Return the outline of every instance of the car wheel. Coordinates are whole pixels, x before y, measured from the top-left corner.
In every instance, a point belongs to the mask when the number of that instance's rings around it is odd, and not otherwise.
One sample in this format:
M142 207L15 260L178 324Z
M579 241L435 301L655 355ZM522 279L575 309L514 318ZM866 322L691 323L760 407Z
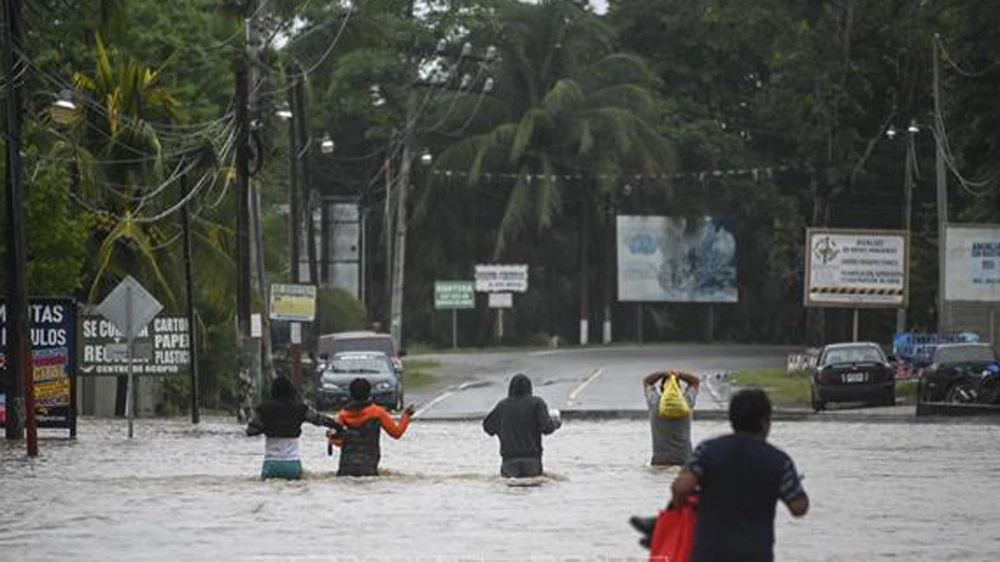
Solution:
M895 406L896 402L895 389L890 389L892 390L887 391L881 403L885 406Z
M826 409L826 402L822 400L819 396L817 391L814 388L811 392L811 405L814 412L818 412L822 411Z
M975 390L969 382L965 381L959 381L951 385L946 392L945 397L945 401L949 403L968 403L975 402Z

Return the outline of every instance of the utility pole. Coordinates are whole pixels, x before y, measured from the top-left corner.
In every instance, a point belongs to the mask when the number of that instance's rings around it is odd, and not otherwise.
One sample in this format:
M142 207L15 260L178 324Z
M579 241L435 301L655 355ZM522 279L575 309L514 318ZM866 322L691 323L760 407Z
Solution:
M236 115L237 131L236 154L237 192L236 227L237 249L237 288L238 374L238 419L242 422L249 420L251 405L252 379L250 373L249 341L250 337L250 254L249 219L250 197L249 172L250 129L248 99L248 74L242 69L236 73Z
M191 371L191 418L193 424L198 424L200 420L200 410L197 325L195 317L192 262L192 254L189 209L189 201L181 207L181 214L183 234L183 246L186 294L186 312L188 325ZM188 193L187 174L180 178L182 194L182 199L187 197Z
M393 181L392 173L393 169L392 162L392 148L390 148L384 163L385 195L385 202L383 223L385 254L385 302L391 303L392 299L393 264L393 212L392 199L393 191L392 187ZM387 327L391 324L391 307L384 309L383 318ZM393 140L397 131L393 131Z
M393 265L392 272L390 333L398 350L402 345L402 328L403 316L402 307L404 283L405 254L407 229L407 194L411 187L410 182L410 176L415 140L414 135L412 97L408 104L406 127L403 133L403 145L400 169L400 179L397 187L395 241L393 249Z
M948 207L947 178L944 157L944 132L938 125L942 116L940 97L940 58L938 46L939 35L935 33L933 45L933 92L935 119L936 163L937 208L938 220L938 259L939 279L937 304L938 320L938 332L946 332L950 326L950 320L947 309L946 292L946 233L948 221Z
M5 437L10 440L22 440L27 429L27 453L30 458L38 455L33 386L33 371L28 313L28 294L26 274L26 244L21 181L21 146L22 112L19 83L24 63L20 54L23 48L21 29L21 0L4 0L5 41L4 72L7 82L6 121L6 192L5 209L7 224L7 263L8 287L6 331L7 335L5 388L6 400Z
M292 115L289 119L289 144L290 179L288 199L289 199L289 235L290 255L289 259L291 283L295 284L299 283L299 269L300 265L299 248L299 234L301 229L300 190L298 178L299 167L298 120L296 116L301 110L296 104L297 92L297 84L300 72L299 68L293 64L288 68L287 77L291 84L288 93L288 103Z
M304 213L306 221L305 233L306 237L305 249L308 253L308 283L314 285L318 284L318 270L314 213L314 197L308 158L311 144L307 119L307 103L304 79L300 76L294 87L296 105L293 114L293 119L298 121L298 145L300 153L301 178L302 182L301 193L304 198Z

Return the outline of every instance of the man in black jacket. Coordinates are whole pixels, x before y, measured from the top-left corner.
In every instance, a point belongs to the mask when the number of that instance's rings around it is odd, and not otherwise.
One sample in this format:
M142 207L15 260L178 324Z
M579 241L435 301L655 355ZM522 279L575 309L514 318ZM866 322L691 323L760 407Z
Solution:
M502 460L501 475L508 478L521 478L541 475L543 470L541 458L543 450L541 436L551 434L562 425L558 417L550 415L548 407L543 399L532 395L532 383L525 374L516 374L510 382L508 397L500 401L483 421L484 431L491 436L499 436Z

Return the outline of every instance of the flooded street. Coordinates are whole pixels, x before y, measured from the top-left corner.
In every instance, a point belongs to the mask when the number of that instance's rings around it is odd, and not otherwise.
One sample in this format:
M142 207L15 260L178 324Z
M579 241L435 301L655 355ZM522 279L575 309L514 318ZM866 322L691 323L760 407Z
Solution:
M0 495L5 515L0 525L0 549L5 560L302 560L363 559L515 560L572 557L589 560L646 558L626 520L631 514L650 514L665 503L672 472L648 468L649 427L641 421L570 421L546 443L545 466L551 477L538 487L509 487L499 476L498 444L473 423L415 422L400 442L383 438L383 466L389 474L381 479L336 479L336 456L328 458L321 428L305 427L302 446L308 478L299 482L258 481L263 438L247 438L233 421L214 420L195 428L182 421L138 420L135 441L125 439L125 422L83 420L77 440L43 439L40 458L28 462L21 446L0 443ZM794 457L813 501L810 516L794 522L782 507L777 518L777 560L796 561L883 560L1000 560L1000 512L997 508L1000 426L967 424L863 424L792 422L775 424L771 439ZM695 422L695 440L726 432L724 422Z

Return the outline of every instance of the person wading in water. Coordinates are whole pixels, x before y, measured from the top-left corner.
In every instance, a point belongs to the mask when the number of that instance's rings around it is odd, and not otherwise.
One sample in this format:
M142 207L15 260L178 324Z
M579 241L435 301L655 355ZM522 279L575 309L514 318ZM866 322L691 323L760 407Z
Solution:
M343 425L344 429L340 433L328 432L330 443L341 449L337 476L378 476L378 467L380 460L380 436L382 429L396 440L402 437L409 425L414 410L412 405L405 408L398 425L384 408L370 401L371 385L367 379L357 378L350 383L349 389L351 400L336 416L336 421Z
M291 479L299 479L302 475L299 445L302 424L306 422L330 428L327 435L335 435L343 428L333 419L316 412L301 401L293 384L286 377L280 376L272 382L269 398L256 407L246 430L247 436L265 435L265 454L261 474L262 479L276 478Z
M502 460L501 475L508 478L521 478L539 476L543 473L542 458L542 435L549 435L562 425L558 415L552 416L543 398L532 396L532 383L525 374L516 374L510 382L508 397L500 401L483 421L483 429L490 436L499 436Z

